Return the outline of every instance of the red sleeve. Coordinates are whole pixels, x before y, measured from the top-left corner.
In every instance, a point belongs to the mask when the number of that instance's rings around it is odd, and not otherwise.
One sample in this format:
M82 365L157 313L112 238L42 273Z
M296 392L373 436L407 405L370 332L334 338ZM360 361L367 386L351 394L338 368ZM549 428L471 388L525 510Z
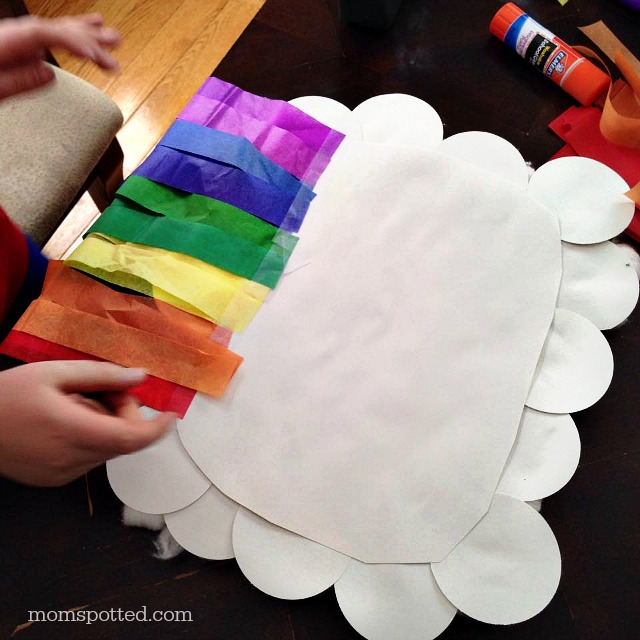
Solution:
M16 225L9 218L0 206L0 324L3 322L21 286L26 274L28 265L28 248L24 235Z

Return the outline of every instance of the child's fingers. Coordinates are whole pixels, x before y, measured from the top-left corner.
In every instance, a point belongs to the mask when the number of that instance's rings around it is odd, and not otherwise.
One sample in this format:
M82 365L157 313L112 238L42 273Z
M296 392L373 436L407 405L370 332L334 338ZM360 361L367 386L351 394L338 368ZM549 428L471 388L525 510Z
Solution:
M81 394L70 394L69 397L71 399L82 406L97 412L102 413L107 415L110 413L110 409L104 406L98 399L88 396Z
M117 45L121 41L121 37L118 31L114 29L110 28L100 28L96 35L96 38L101 45L111 47Z
M104 69L114 69L118 67L117 61L110 55L106 49L116 46L120 40L118 32L109 28L95 27L74 19L62 19L48 22L40 25L41 32L43 36L45 46L52 48L60 47L79 57L90 59Z
M126 392L108 392L101 395L104 405L108 407L109 411L116 416L128 420L134 421L143 419L138 402L133 396Z
M91 48L91 54L87 56L90 59L103 69L113 70L119 68L119 65L116 59L108 53L105 49L98 45L96 45Z
M41 61L40 60L29 63L6 70L0 71L0 99L44 86L54 80L55 76L53 70Z
M82 361L56 361L35 363L31 366L33 371L37 367L44 379L51 385L66 393L116 391L125 390L141 383L146 377L146 373L143 369L122 367L111 363L80 360Z
M102 15L97 12L76 16L76 18L85 23L90 25L99 27L103 26L104 22Z
M175 415L167 413L160 414L149 420L126 420L119 417L102 415L93 411L86 411L77 404L68 417L72 420L68 425L77 446L93 452L103 460L119 455L131 453L147 446L162 436L175 420Z

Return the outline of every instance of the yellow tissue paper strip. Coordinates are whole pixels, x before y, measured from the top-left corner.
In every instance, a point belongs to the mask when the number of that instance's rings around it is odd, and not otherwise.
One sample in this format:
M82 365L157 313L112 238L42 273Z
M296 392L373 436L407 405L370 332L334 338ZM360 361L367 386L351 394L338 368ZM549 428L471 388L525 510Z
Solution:
M67 265L96 276L111 283L143 293L210 320L235 332L242 332L248 325L260 307L269 291L268 287L222 270L190 256L136 244L123 242L98 234L90 234L66 260Z

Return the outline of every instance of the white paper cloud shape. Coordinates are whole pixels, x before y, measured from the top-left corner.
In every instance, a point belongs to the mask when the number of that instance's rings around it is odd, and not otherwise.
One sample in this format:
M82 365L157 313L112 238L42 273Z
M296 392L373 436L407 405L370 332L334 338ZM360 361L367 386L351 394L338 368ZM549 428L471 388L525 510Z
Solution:
M306 598L334 584L339 603L348 621L368 640L436 638L459 610L482 621L506 625L528 619L544 608L557 589L561 558L553 535L543 518L524 502L557 492L575 472L581 446L569 413L595 403L607 389L612 373L611 353L600 331L623 320L637 302L638 281L610 247L568 244L564 241L602 243L618 233L626 212L622 185L610 176L599 206L615 208L617 223L591 208L588 233L576 234L570 196L581 187L577 167L563 168L572 180L549 188L564 208L556 212L544 204L553 167L543 166L528 186L526 164L513 145L488 133L470 132L442 140L442 124L432 108L414 97L396 95L373 98L351 112L327 98L298 99L295 105L348 135L321 179L286 276L235 347L246 359L223 400L198 395L178 430L181 444L171 441L174 453L198 487L176 499L144 482L131 483L133 468L158 476L170 458L139 453L109 464L109 476L119 496L136 508L152 504L154 512L169 512L166 525L183 547L207 558L237 557L241 570L259 589L281 598ZM193 468L184 466L184 451L196 462ZM589 166L587 181L603 170Z

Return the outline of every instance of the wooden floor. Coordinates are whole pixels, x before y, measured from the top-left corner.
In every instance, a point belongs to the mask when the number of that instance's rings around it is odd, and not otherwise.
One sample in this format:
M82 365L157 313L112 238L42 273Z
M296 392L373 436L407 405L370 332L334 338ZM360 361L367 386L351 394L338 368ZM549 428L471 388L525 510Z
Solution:
M31 14L55 17L100 11L108 25L120 30L123 41L116 54L121 66L120 73L106 73L89 63L79 61L63 51L54 52L61 66L95 85L113 98L122 110L125 122L118 137L125 154L125 175L131 172L149 152L205 78L213 71L266 0L25 0ZM45 248L50 257L61 257L98 214L90 198L85 196Z

